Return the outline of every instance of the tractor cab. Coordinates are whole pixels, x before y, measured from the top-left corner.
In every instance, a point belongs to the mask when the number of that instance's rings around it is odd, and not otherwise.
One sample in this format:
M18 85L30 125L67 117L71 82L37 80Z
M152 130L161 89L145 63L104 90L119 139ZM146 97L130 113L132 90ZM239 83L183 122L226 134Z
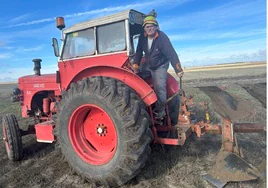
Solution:
M61 46L61 50L59 54L57 42L54 38L53 43L56 56L59 56L59 61L66 61L72 59L93 57L102 55L108 55L122 53L126 53L126 55L132 57L135 53L135 49L137 42L138 37L143 31L142 25L144 14L134 10L129 10L110 16L103 17L98 19L91 20L77 24L63 31L63 42ZM62 17L57 17L57 27L61 30L65 27L64 20Z
M112 67L114 71L112 72L120 72L119 69L127 69L129 62L129 57L133 57L135 53L135 44L137 44L138 35L143 32L142 25L144 14L134 10L126 10L126 11L111 15L80 23L70 27L62 31L62 39L61 50L58 49L58 42L54 37L53 44L55 55L59 57L58 63L60 82L62 90L66 90L72 82L80 80L90 73L97 71L94 69L98 68L98 71L106 67ZM65 27L64 20L62 17L57 17L57 27L61 30ZM114 76L108 75L112 77Z
M127 70L132 72L130 67L134 57L138 41L139 35L144 33L142 25L145 14L139 12L134 10L126 10L126 11L100 18L83 22L70 27L62 31L63 41L61 45L61 50L58 49L58 42L54 37L53 44L55 55L59 57L59 62L58 60L60 82L62 90L67 90L71 82L76 82L95 73L98 68L98 74L103 71L103 76L114 77L116 76L111 74L111 72L118 73L116 78L126 83L127 82L126 77L122 78L121 73L126 74L118 70ZM169 86L167 89L169 97L178 92L178 82L170 75L168 75L168 80ZM61 17L57 17L57 26L61 31L65 26L64 19ZM151 87L152 83L150 78L144 81ZM108 74L107 70L108 66L111 70ZM133 85L132 89L138 90ZM141 82L137 80L137 83Z

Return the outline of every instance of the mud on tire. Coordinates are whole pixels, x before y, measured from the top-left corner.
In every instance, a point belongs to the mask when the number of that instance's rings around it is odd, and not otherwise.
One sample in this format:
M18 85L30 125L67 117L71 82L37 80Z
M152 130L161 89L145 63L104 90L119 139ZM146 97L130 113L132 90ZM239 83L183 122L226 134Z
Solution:
M16 161L17 161L21 160L23 156L22 139L20 132L19 126L16 118L15 115L11 114L8 114L4 116L2 120L3 136L7 153L9 160Z
M64 93L60 105L58 122L59 124L59 141L62 152L72 169L83 178L93 183L109 186L119 186L136 176L144 165L150 153L150 143L153 137L151 130L149 127L150 121L149 117L145 109L145 105L134 91L121 82L111 78L101 77L93 77L84 79L78 83L72 84L68 92ZM99 116L104 116L98 119L93 119ZM96 114L91 117L91 113Z

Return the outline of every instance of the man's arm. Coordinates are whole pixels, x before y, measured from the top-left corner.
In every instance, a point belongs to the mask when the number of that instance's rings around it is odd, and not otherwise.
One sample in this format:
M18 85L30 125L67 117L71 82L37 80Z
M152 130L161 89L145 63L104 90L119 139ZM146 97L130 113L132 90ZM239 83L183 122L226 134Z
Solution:
M170 60L172 66L177 74L184 71L183 70L181 67L181 64L177 54L172 45L168 37L163 33L162 43L163 42L162 48L161 50L164 55Z

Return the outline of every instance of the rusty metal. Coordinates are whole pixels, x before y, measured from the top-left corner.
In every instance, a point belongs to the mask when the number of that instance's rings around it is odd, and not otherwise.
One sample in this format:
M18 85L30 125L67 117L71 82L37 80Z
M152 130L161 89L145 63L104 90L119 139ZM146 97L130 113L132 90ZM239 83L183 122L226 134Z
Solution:
M241 149L239 148L237 140L235 136L234 137L234 132L233 125L230 119L222 118L222 147L220 151L217 156L216 163L212 169L210 170L209 174L204 176L204 178L212 183L218 187L223 187L227 182L234 181L245 181L254 180L260 177L260 174L257 168L250 164L244 160L244 156ZM243 125L246 127L249 125Z
M184 145L185 142L188 137L193 133L192 130L191 125L176 125L171 127L171 130L169 130L167 126L160 126L155 128L156 132L155 141L155 143L161 144L174 145ZM177 134L175 138L167 138L159 137L157 134L157 132L165 132L163 131L167 132L167 135L169 135L169 133L175 133L176 130L177 132Z
M180 144L179 144L179 140L178 139L168 138L161 138L157 137L159 138L155 138L155 143L159 144L168 145L182 145Z
M230 120L225 118L222 118L222 143L224 151L233 152L234 137L233 132L233 126Z
M186 141L187 135L186 134L187 130L192 130L189 128L190 129L184 128L180 128L182 127L178 128L178 145L184 145L185 141Z
M239 133L254 133L263 132L264 130L264 126L263 124L249 123L234 123L233 126L233 131Z
M191 126L192 130L192 132L195 132L198 139L200 139L202 133L201 128L201 126L196 124Z
M184 124L183 125L191 124L190 114L192 114L188 111L187 106L187 101L188 101L187 97L184 96L184 92L182 92L181 100L180 100L181 102L179 114L178 120L178 124L180 125Z
M233 132L238 133L254 133L263 132L264 130L264 126L263 124L249 123L233 123ZM204 132L210 134L222 134L222 126L218 125L217 124L213 125L206 123L202 122L198 122L198 125L203 126L204 126Z
M213 184L218 187L223 187L227 182L240 181L246 181L258 179L260 176L258 169L254 167L239 156L238 155L234 153L221 150L217 156L216 162L215 166L211 169L208 175L203 176L203 178L207 180Z
M222 129L220 125L216 125L206 124L204 126L204 132L210 134L222 134Z
M177 125L178 131L178 140L162 140L162 144L176 144L183 145L185 141L188 136L185 130L183 131L182 127L190 127L189 130L193 133L194 131L199 139L202 134L206 133L213 134L222 134L222 146L221 151L217 154L216 165L208 172L210 173L202 177L218 187L223 187L227 182L234 181L243 181L254 180L261 176L257 168L254 167L243 159L244 155L241 148L239 148L237 140L234 134L236 132L244 133L255 132L259 132L263 131L264 126L260 124L246 123L233 123L229 117L233 117L232 114L227 114L235 110L240 110L237 115L240 115L241 110L239 106L236 106L240 100L239 98L237 103L229 103L232 101L228 101L232 96L225 92L219 91L226 102L225 107L219 108L217 112L222 115L221 125L214 125L210 123L209 108L208 103L204 103L194 104L192 97L191 100L187 99L183 94L181 97L181 106L179 118L179 124ZM190 116L192 112L188 111L189 106L194 106L196 105L203 106L205 113L205 121L201 121L193 123L191 123ZM214 100L223 100L218 98L214 96ZM211 96L215 95L210 92ZM179 138L181 134L183 137ZM236 116L237 112L234 113Z
M252 107L252 103L250 101L246 100L241 97L227 92L228 91L223 91L219 88L215 86L210 86L208 87L200 87L199 89L206 93L210 98L212 102L214 110L223 117L235 121L248 117L253 114L254 114L254 111Z

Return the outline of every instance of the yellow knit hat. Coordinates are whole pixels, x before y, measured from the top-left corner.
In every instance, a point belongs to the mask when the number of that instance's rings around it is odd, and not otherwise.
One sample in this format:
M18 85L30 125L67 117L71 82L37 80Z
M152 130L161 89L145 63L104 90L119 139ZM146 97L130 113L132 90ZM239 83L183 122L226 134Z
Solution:
M150 15L149 15L147 16L146 16L143 22L143 26L142 24L143 28L146 24L153 24L157 26L158 26L158 23L155 17Z

